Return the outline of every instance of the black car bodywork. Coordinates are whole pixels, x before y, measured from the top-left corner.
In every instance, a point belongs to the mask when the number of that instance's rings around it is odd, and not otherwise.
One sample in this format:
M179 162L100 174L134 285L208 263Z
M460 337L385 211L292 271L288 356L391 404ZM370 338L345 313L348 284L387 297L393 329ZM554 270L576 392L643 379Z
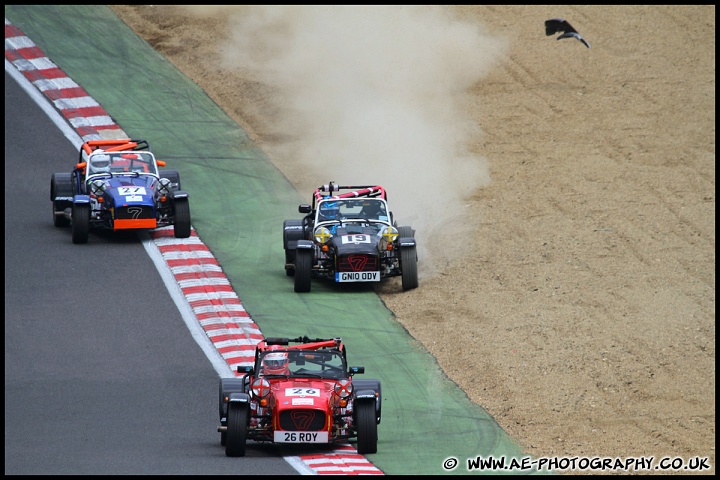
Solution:
M402 290L418 288L417 247L413 229L408 226L398 226L389 209L385 189L377 185L337 185L331 182L315 189L311 204L301 204L298 211L306 216L299 220L285 220L283 227L283 244L285 252L285 270L287 275L294 277L294 291L299 292L310 292L312 278L320 278L339 283L352 282L378 282L383 279L395 276L402 276Z

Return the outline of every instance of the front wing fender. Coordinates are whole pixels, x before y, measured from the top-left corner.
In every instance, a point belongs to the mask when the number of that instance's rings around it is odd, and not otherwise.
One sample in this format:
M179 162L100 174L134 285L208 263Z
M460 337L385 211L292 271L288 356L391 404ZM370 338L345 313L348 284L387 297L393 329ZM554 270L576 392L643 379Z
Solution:
M415 247L417 246L415 239L412 237L399 237L397 241L400 248Z
M172 198L174 199L189 198L189 194L185 191L183 191L177 190L179 191L174 191L172 194Z
M353 384L356 390L355 396L356 402L368 401L372 400L376 402L376 407L377 423L380 424L381 418L382 397L381 384L379 380L375 379L354 379Z
M78 194L80 195L75 195L73 198L73 203L78 204L90 204L90 196L88 195L84 195Z
M296 249L303 250L309 250L314 249L314 245L312 241L304 239L300 240L298 240L296 245Z

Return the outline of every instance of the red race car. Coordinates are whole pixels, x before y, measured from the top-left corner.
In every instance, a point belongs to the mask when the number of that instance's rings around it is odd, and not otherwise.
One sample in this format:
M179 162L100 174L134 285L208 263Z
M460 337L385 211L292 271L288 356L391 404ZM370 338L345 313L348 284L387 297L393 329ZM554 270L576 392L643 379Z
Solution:
M364 366L347 366L345 346L340 338L327 339L300 337L295 339L281 338L267 338L257 344L254 366L237 366L237 372L243 376L220 379L219 407L221 442L228 457L245 456L247 441L298 444L325 444L343 441L355 441L358 454L377 453L377 427L381 419L381 385L379 379L354 380L353 375L364 373Z

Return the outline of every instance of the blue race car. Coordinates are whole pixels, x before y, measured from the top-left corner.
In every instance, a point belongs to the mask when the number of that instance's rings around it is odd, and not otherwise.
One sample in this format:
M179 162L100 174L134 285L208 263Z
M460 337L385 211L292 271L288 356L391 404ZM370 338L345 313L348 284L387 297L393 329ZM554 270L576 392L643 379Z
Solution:
M145 140L120 139L116 140L92 140L84 142L79 151L79 161L71 173L56 173L52 175L50 198L52 202L54 226L59 227L71 226L73 244L87 243L90 230L94 228L113 230L150 229L173 225L175 238L188 238L191 234L191 224L188 193L181 190L179 173L175 170L157 170L165 165L164 161L156 159Z

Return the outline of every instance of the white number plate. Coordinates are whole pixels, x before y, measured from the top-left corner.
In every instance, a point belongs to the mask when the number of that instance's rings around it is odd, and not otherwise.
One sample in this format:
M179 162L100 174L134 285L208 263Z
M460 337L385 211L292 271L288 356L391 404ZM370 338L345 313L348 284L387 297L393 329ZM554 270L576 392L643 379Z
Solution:
M276 431L274 433L274 443L328 443L328 432L325 431L321 432L298 432Z
M336 282L375 282L380 281L380 274L378 270L373 272L336 272Z

